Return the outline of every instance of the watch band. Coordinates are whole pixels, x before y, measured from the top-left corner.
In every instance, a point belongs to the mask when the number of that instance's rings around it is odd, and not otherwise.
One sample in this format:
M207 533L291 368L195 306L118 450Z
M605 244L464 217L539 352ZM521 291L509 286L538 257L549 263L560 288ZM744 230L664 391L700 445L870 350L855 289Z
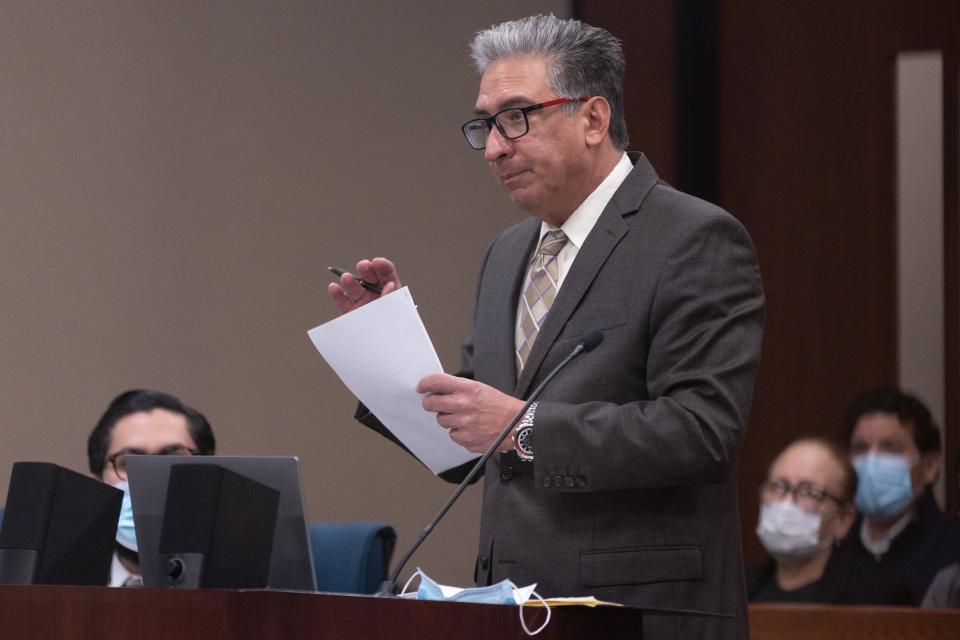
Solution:
M529 407L515 429L513 436L515 453L523 461L532 461L534 457L532 443L532 438L534 427L534 418L538 402L534 402Z

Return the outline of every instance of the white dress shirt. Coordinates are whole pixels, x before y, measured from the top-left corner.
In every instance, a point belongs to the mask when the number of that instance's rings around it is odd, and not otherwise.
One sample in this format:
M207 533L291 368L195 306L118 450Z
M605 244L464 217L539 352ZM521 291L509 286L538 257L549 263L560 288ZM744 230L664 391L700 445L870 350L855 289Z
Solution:
M625 151L618 162L607 176L587 198L579 205L561 227L568 240L557 256L558 266L557 290L561 287L565 277L584 242L612 197L634 167ZM538 240L528 261L532 261L544 235L557 228L542 221ZM522 284L521 291L525 291L529 282L529 273ZM518 304L517 323L521 319ZM524 303L521 295L519 305Z
M142 586L142 577L129 571L120 560L116 552L112 556L110 575L109 587L116 587Z

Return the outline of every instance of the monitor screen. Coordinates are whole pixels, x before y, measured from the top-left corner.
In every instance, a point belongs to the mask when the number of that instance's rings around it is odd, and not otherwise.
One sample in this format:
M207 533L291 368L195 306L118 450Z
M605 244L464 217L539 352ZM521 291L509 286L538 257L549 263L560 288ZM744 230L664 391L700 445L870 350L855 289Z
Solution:
M167 587L167 577L160 572L159 550L170 469L174 464L216 464L270 487L280 492L278 512L269 572L268 588L316 591L316 580L309 540L308 524L305 513L298 458L293 457L227 456L131 456L126 457L126 467L135 523L144 586Z

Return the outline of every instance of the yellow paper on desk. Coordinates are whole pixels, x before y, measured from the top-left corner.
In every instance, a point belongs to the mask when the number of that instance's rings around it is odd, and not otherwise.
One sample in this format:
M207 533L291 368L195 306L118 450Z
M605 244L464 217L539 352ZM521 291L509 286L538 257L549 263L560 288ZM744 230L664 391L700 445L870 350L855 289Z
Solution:
M586 597L563 597L547 598L543 601L535 599L531 599L525 602L523 606L534 607L542 607L546 605L551 607L562 606L584 606L588 607L607 606L623 607L623 604L599 600L592 596Z

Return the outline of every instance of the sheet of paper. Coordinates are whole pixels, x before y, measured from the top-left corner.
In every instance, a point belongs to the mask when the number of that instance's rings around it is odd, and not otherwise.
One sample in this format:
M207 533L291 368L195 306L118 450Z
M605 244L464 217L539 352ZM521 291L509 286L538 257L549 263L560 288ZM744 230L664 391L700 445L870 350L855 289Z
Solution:
M562 597L546 598L543 602L533 599L524 602L524 606L531 607L537 607L548 606L552 607L563 606L584 606L588 607L609 606L622 607L622 604L613 602L599 600L592 596L587 596L583 597Z
M420 379L429 374L442 372L441 364L407 287L403 288L310 330L308 334L315 347L352 393L422 462L436 474L478 457L450 440L447 431L436 423L436 415L422 409L423 395L416 393L415 388Z

